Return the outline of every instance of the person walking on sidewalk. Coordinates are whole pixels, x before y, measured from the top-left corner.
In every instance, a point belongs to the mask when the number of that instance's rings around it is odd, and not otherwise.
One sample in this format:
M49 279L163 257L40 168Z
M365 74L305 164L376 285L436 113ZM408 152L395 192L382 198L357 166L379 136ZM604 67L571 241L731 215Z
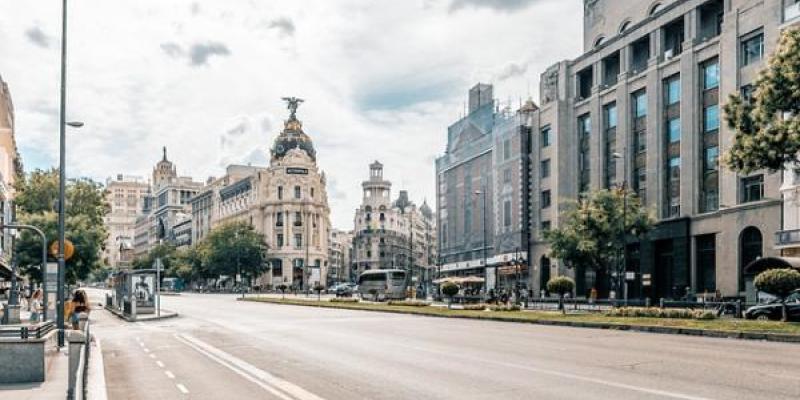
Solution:
M36 289L31 296L29 303L30 311L30 323L38 323L40 319L40 313L42 310L42 293L41 289Z
M82 315L88 317L90 309L89 305L88 298L84 290L80 289L75 291L72 301L72 312L70 318L71 324L72 322L73 329L78 330L79 328L79 323Z

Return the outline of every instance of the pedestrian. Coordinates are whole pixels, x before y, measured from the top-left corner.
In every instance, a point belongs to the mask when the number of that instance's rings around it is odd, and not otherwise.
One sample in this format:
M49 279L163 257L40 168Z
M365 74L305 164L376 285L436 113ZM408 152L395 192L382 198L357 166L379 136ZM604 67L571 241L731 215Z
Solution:
M38 323L40 319L40 313L42 310L41 297L42 299L42 293L41 289L36 289L38 290L34 291L29 302L30 312L30 323Z
M72 300L72 312L70 318L72 325L74 330L78 330L81 317L88 317L90 309L88 298L84 290L80 289L75 291Z

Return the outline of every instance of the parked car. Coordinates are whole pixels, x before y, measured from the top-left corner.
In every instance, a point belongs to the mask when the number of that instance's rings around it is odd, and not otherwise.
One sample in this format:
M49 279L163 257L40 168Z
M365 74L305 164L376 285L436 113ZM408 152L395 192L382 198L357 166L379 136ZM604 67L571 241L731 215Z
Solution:
M334 292L337 297L351 297L354 292L354 284L350 283L342 283L334 286Z
M744 315L746 319L766 320L782 320L782 308L780 300L775 299L763 304L756 305L749 308L745 311ZM793 292L786 300L787 310L787 318L789 321L800 322L800 290Z

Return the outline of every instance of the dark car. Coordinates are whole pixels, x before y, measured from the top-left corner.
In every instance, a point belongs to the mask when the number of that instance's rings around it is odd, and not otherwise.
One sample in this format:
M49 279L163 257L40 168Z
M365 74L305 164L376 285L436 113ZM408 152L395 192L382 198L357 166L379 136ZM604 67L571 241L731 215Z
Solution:
M766 320L782 320L782 306L780 300L775 299L767 303L757 305L749 308L745 311L744 315L746 319ZM796 291L786 299L787 311L787 317L788 321L800 322L800 291Z
M335 292L336 297L348 297L352 296L353 292L354 284L348 283L343 283L338 285L334 288Z

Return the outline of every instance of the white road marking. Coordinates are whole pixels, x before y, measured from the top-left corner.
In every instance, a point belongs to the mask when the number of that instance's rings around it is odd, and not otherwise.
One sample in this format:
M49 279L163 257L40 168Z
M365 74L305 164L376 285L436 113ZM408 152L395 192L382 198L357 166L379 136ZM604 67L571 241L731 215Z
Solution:
M189 335L175 334L176 338L216 362L224 366L248 380L258 385L267 391L284 400L324 400L324 399L290 382L277 377L213 346Z
M178 383L180 384L176 384L176 387L184 394L188 394L189 392L187 388L182 384Z
M149 353L151 351L147 348L143 348L143 350L145 353Z
M160 368L164 368L164 366L163 361L162 363L159 359L159 361L156 361L156 363Z
M156 357L157 356L153 353L151 353L149 354L150 358L151 358L155 359Z
M175 376L171 371L167 370L166 372L165 370L165 375L169 378L171 379L175 379Z

